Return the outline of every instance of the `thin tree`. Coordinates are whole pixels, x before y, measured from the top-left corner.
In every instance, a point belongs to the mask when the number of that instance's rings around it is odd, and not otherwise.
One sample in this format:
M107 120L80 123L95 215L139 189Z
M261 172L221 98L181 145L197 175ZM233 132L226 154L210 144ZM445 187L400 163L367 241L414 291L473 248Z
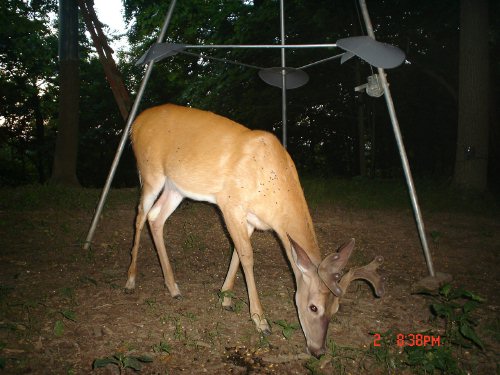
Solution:
M84 22L91 36L102 66L123 119L127 120L131 104L131 99L121 74L117 67L112 55L114 51L109 45L106 37L102 29L102 25L97 16L94 9L94 0L78 0L79 5Z
M454 179L456 185L463 188L482 191L487 189L488 146L489 128L489 59L488 36L489 31L488 0L461 0L460 29L459 85L459 101L458 122L457 143Z
M76 173L78 142L79 116L79 89L80 85L79 72L78 43L78 6L76 0L59 0L59 61L60 65L59 78L60 83L59 106L59 113L58 130L51 181L56 184L78 186L79 184Z

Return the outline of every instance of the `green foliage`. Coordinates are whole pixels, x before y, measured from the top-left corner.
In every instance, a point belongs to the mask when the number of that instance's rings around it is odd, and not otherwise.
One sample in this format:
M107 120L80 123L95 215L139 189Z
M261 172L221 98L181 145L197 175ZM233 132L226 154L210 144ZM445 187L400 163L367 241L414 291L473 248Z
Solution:
M222 291L222 290L217 293L219 299L219 303L222 303L225 297L226 298L231 298L231 299L235 298L235 292L231 290Z
M310 358L310 359L305 362L304 367L308 370L311 375L324 375L320 365L320 360L313 357Z
M411 368L413 372L420 374L432 374L437 373L448 374L455 374L459 375L464 373L454 355L451 347L443 345L442 341L439 345L418 345L408 346L408 343L398 342L395 331L391 329L384 333L380 333L380 339L377 339L377 346L372 344L368 353L390 373L401 371L406 368Z
M74 311L70 310L63 310L59 312L61 313L61 315L65 318L71 321L76 322L76 314Z
M183 228L185 239L182 245L182 249L185 251L202 251L206 250L206 245L200 237L194 233L190 232L187 227L188 226L184 225Z
M460 369L456 359L453 355L451 348L442 346L438 346L430 348L419 346L414 346L412 347L405 347L404 351L406 355L406 364L412 368L416 369L418 374L434 374L436 370L444 374L451 374L458 375L467 373L464 370Z
M64 325L62 321L61 320L57 320L54 325L53 331L55 336L62 336L64 332Z
M467 347L472 343L484 350L484 346L482 341L477 334L474 327L477 325L476 319L472 315L479 305L486 300L476 294L462 288L453 288L450 284L446 284L440 289L437 303L432 303L432 311L439 317L445 319L446 325L446 334L447 340L451 343L462 346Z
M153 345L153 347L152 348L155 353L163 353L170 354L171 350L171 348L170 344L165 341L160 341L160 343Z
M120 370L121 374L123 370L128 368L137 371L141 371L144 363L149 363L153 361L153 359L147 356L129 356L122 353L118 353L106 358L95 359L92 365L93 369L101 368L105 367L109 365L116 365Z
M154 298L149 298L145 299L144 303L148 306L149 309L155 309L157 305L157 303L156 298L152 297Z
M403 179L357 178L321 178L305 175L301 180L306 198L312 208L322 204L331 204L362 209L397 209L410 207L410 203L408 191ZM421 206L425 210L438 212L442 211L472 213L484 215L498 216L500 211L500 197L492 194L479 194L465 193L449 185L430 180L416 180L415 184ZM442 238L442 233L434 231L430 233L433 241L438 242Z
M301 327L298 323L289 323L285 320L276 320L278 321L274 321L274 323L281 327L282 334L287 341L295 331Z
M56 209L94 209L102 189L87 189L48 185L26 185L16 188L0 187L0 209L5 210L9 209L18 210L31 210L51 208ZM125 204L129 207L137 201L138 192L137 189L112 189L109 194L103 215L106 215L106 208L118 207Z
M0 186L42 180L46 177L46 171L50 162L50 143L44 138L51 133L46 128L55 112L54 99L57 93L56 85L57 59L57 35L52 15L57 8L57 1L30 1L12 0L0 2L0 41L0 109L0 170Z
M384 366L389 372L403 369L408 367L418 374L466 374L463 365L457 357L457 349L470 348L475 345L483 351L484 345L474 328L477 324L474 314L484 299L475 293L462 288L446 284L439 291L438 296L431 296L435 300L431 305L431 309L437 317L444 319L445 323L445 334L441 336L427 332L422 335L440 338L438 340L425 343L406 342L397 335L394 330L390 330L377 336L377 345L372 344L369 353L376 361Z
M447 177L452 173L455 149L457 105L456 97L459 24L459 2L423 3L406 0L374 2L370 8L378 39L406 49L410 63L391 71L391 89L398 100L398 115L414 174L418 176ZM46 181L50 170L57 126L57 70L57 2L53 0L9 0L0 3L0 105L2 109L0 127L0 185L14 185ZM325 177L334 175L353 176L360 174L359 155L365 155L368 175L372 177L401 177L401 168L388 120L384 101L355 93L353 88L365 82L372 69L356 58L342 65L335 61L308 68L309 84L287 93L289 150L300 170ZM155 65L143 104L143 108L169 101L207 109L229 117L254 129L265 129L281 135L281 100L278 88L268 86L257 77L258 70L207 59L179 54ZM191 0L178 2L165 41L192 44L275 44L280 41L278 1ZM123 123L97 57L80 24L80 41L81 107L78 176L84 186L102 186L113 156ZM350 2L340 3L318 0L307 3L301 0L288 0L286 4L286 35L288 43L330 43L342 38L363 33L358 17L359 10ZM118 53L118 65L131 92L136 92L145 70L133 64L156 39L171 1L124 0L131 52ZM280 55L275 50L219 49L202 52L207 55L262 67L280 66ZM287 50L287 66L299 67L337 53L334 49ZM129 186L137 182L133 157L127 146L114 181L115 186ZM498 51L498 38L491 37L492 51ZM498 156L493 152L491 172L498 164ZM500 7L492 6L492 19L496 19ZM492 35L498 35L498 24L492 23ZM492 74L498 75L498 64L492 64ZM357 127L363 118L363 129Z
M319 358L311 357L304 365L307 370L313 375L324 375L332 373L342 375L348 374L347 369L346 362L352 363L359 362L360 358L366 355L361 349L340 345L330 338L327 342L327 352ZM329 363L332 370L326 371L325 367ZM358 373L364 373L364 371Z

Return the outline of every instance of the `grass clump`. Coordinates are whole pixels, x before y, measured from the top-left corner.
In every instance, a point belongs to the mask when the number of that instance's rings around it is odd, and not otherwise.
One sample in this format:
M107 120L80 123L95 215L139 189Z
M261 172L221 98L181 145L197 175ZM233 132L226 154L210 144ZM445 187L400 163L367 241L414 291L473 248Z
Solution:
M331 204L360 209L411 209L411 204L407 186L403 177L398 179L360 178L311 178L306 177L301 180L306 198L313 208L323 204ZM500 209L500 198L492 194L460 190L447 183L431 180L416 180L415 185L419 203L424 210L438 212L446 211L451 212L481 214L493 216L498 216Z
M27 210L50 209L94 209L97 205L101 193L101 189L92 189L73 187L67 187L55 185L26 185L13 188L9 187L4 187L0 188L0 209L5 210ZM114 207L126 205L130 207L134 207L138 201L138 188L131 188L129 189L114 189L110 190L106 203L106 207Z

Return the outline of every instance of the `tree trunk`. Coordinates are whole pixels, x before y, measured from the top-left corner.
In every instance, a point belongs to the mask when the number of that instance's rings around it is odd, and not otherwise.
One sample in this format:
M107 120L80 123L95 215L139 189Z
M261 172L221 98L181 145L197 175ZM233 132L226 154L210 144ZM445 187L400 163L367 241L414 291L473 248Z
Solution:
M34 113L35 120L36 144L36 165L38 173L38 179L40 184L44 183L46 179L45 170L45 131L44 120L41 108L40 98L38 96L38 92L35 92L32 98L33 109Z
M488 141L489 131L489 62L488 39L489 23L488 12L488 0L461 0L460 31L459 91L459 102L457 144L454 178L455 184L462 188L483 191L487 188Z
M60 22L59 37L59 58L60 66L59 79L60 83L59 104L59 120L51 182L64 185L80 186L76 175L77 151L78 145L79 99L79 85L78 32L78 9L76 0L59 0L59 18Z
M132 103L127 89L125 85L121 74L117 67L112 55L114 52L109 45L107 39L102 30L101 24L97 17L94 8L94 0L78 0L79 6L86 26L92 38L102 66L113 93L116 102L118 106L123 119L127 120Z

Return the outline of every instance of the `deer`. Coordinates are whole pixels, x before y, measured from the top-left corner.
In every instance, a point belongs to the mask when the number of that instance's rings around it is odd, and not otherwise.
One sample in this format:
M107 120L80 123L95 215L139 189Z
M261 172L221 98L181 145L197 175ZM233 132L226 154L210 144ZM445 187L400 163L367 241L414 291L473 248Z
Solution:
M255 230L273 230L281 242L295 277L295 304L309 354L318 357L325 353L327 331L331 316L337 312L341 298L353 280L364 279L372 285L377 296L383 296L385 278L376 271L384 259L379 255L368 265L342 272L354 248L354 238L337 251L322 259L311 217L294 163L288 153L275 136L269 132L249 129L229 119L207 111L170 104L166 104L147 109L136 118L131 128L130 136L141 183L141 193L135 221L135 232L125 289L131 291L136 287L137 261L141 232L147 220L148 222L161 266L166 287L173 298L181 296L166 249L163 232L165 222L184 199L209 202L218 206L234 246L227 274L221 288L222 307L232 309L231 293L240 264L243 271L248 293L250 315L259 333L267 335L272 332L259 298L254 276L254 258L250 237Z

